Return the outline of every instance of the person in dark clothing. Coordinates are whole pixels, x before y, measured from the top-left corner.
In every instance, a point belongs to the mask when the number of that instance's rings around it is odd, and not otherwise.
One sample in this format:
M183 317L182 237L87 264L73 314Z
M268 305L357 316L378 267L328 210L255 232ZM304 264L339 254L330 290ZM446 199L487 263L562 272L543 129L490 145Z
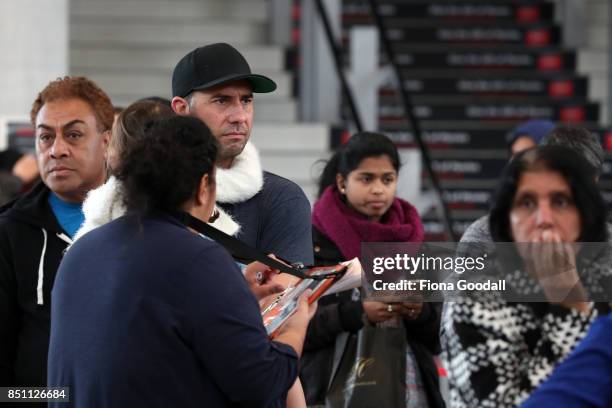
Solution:
M105 178L104 155L113 119L112 105L107 95L87 78L67 77L52 82L41 92L32 107L31 119L36 129L36 156L43 180L24 196L0 209L0 386L46 386L47 358L50 324L51 291L62 256L82 218L80 205L87 191L102 184Z
M415 208L407 202L395 197L398 171L400 166L398 152L393 143L384 135L364 132L354 135L328 162L321 177L319 188L319 198L313 209L313 239L316 264L332 264L360 256L360 242L422 242L424 234L422 224ZM339 294L321 298L319 308L308 329L300 375L308 405L324 404L326 395L334 369L334 355L346 347L346 343L338 345L336 341L342 333L356 333L365 325L385 325L401 319L406 328L408 374L406 380L414 385L407 394L407 406L444 406L438 387L437 369L432 355L439 352L438 332L440 320L439 305L418 302L387 303L363 300L358 291L346 291Z
M29 153L23 153L18 150L13 148L0 151L0 206L6 204L19 196L19 194L28 190L38 181L39 177L38 169L35 156Z
M173 117L160 120L151 127L146 139L135 143L120 162L116 175L123 187L126 215L95 229L82 237L70 248L59 269L53 294L51 340L49 350L49 386L70 386L70 403L52 403L50 407L228 407L232 406L283 407L288 390L297 378L298 363L308 322L317 305L309 306L307 295L300 298L297 312L289 318L274 341L268 340L257 301L240 270L227 252L215 242L183 225L180 219L188 214L203 221L210 219L215 203L215 161L218 144L204 123L192 117Z

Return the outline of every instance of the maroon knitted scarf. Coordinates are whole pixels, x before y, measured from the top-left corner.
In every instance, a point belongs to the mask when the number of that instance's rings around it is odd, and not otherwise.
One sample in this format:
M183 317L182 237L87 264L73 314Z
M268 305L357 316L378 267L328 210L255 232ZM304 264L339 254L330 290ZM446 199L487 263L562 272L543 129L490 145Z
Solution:
M360 255L361 242L422 242L424 238L424 232L422 224L416 209L406 201L395 198L390 208L384 215L379 223L369 221L361 214L347 206L343 201L340 194L335 186L330 186L324 192L313 208L313 225L322 233L334 242L346 259L351 259Z

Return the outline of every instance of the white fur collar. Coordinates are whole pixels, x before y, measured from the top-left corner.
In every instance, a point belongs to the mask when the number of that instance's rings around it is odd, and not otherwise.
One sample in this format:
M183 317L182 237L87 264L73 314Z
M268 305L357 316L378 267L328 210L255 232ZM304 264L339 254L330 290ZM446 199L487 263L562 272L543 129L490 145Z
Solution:
M249 199L259 192L263 185L263 173L258 152L251 142L248 142L242 152L234 160L233 164L229 169L217 168L216 174L217 186L217 201L221 203L236 203L243 202Z
M120 182L114 177L110 177L105 184L89 192L86 199L83 204L83 212L85 217L85 221L72 240L75 241L86 233L111 221L124 215L125 211ZM240 229L240 225L234 221L232 217L217 206L216 208L220 215L211 225L229 235L235 235Z
M75 241L88 232L109 222L124 215L125 213L125 208L123 204L121 187L119 181L114 177L110 177L105 184L89 192L83 204L83 211L85 218L84 223L75 235L73 239Z
M240 231L240 226L230 215L225 212L219 207L215 205L215 207L219 214L218 218L213 222L208 224L229 235L235 235Z

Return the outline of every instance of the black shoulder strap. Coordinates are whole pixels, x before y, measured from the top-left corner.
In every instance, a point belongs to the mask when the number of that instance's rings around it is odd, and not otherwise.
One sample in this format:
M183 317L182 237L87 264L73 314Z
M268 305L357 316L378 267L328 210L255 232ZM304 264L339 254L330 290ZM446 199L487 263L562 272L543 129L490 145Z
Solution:
M311 277L307 275L299 268L289 266L248 245L234 237L227 234L217 229L195 217L185 212L179 212L172 215L183 224L193 229L215 241L227 249L234 258L238 261L246 263L254 261L258 261L272 268L291 275L301 278L305 278L318 280L316 275ZM326 279L322 275L321 279Z

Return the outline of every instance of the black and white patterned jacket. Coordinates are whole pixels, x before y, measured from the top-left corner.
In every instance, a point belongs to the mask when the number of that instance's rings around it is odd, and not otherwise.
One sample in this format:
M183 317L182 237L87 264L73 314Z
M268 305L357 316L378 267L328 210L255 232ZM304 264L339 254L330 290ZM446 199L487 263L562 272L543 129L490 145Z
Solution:
M450 389L450 406L455 407L501 408L518 406L550 375L552 371L574 348L585 335L595 318L610 311L610 304L606 302L590 303L590 313L585 314L557 304L545 303L520 303L507 301L505 297L495 291L480 295L478 299L468 298L446 304L442 324L442 356L448 372ZM591 265L591 275L601 279L600 291L610 287L610 264ZM601 301L606 295L600 293L596 298ZM596 287L592 281L589 287Z

